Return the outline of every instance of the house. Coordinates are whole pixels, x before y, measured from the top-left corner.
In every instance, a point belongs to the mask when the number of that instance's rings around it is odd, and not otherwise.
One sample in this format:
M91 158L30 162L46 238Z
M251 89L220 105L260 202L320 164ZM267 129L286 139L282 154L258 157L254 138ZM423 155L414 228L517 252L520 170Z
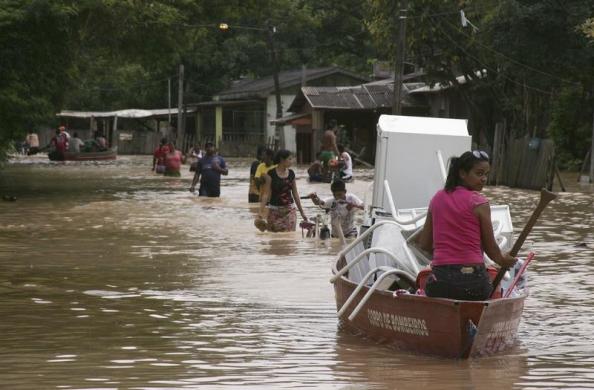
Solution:
M211 101L187 105L198 110L197 121L197 139L214 139L217 144L228 142L239 142L245 144L261 144L272 138L279 137L284 140L284 147L296 151L294 127L289 126L277 135L276 125L270 122L276 118L276 100L274 82L272 75L261 79L236 81L231 87L215 94ZM351 86L369 81L368 78L338 67L329 67L284 71L279 73L279 82L283 114L288 114L288 108L303 85L314 85L322 87Z
M363 154L360 158L370 162L374 161L376 138L376 125L380 115L391 113L395 81L391 78L353 86L335 87L303 87L288 108L290 114L271 123L285 126L292 125L296 133L296 145L298 161L304 163L313 161L319 149L321 136L328 122L333 119L337 121L341 129L338 135L338 141L354 151ZM416 74L405 75L402 90L402 115L454 118L469 118L469 110L457 90L450 85L437 85L431 86L423 82L415 81L420 75ZM466 84L466 79L461 76L458 80L458 85Z

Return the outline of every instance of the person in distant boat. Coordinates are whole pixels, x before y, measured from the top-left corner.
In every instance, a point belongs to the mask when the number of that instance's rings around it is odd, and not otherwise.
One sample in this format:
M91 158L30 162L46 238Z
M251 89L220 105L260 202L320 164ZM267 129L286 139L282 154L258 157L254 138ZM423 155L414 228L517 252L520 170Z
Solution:
M255 219L255 224L257 228L263 231L267 229L272 232L287 232L296 230L296 206L302 216L303 220L307 222L307 218L302 207L297 187L295 174L293 170L289 169L293 162L293 156L291 152L287 150L279 150L275 156L274 161L277 165L275 169L270 169L265 177L265 182L261 189L260 210L259 216Z
M332 232L332 237L339 237L338 228L341 228L344 237L357 237L357 230L354 223L354 218L356 210L364 210L364 203L355 195L347 192L345 183L341 180L336 180L331 185L331 189L333 196L325 199L320 199L316 193L308 194L313 203L329 211L331 220Z
M196 184L200 181L199 196L214 197L220 197L220 183L221 175L228 175L228 170L225 161L222 157L216 154L214 144L211 142L206 142L205 145L206 155L198 162L196 170L190 189L194 193Z
M445 187L434 195L430 202L424 227L418 239L419 247L434 254L431 263L432 274L428 277L425 289L427 296L466 300L487 300L493 288L483 260L483 249L494 262L503 267L512 267L517 260L508 253L502 253L494 238L489 202L480 192L486 183L490 167L488 154L483 151L475 150L465 152L460 157L451 159Z
M259 203L259 191L255 181L255 174L259 165L261 164L262 160L262 155L265 148L264 146L258 146L256 154L256 160L253 161L250 167L250 180L248 192L248 203Z
M337 147L340 154L339 157L340 163L341 161L339 171L340 179L346 182L353 180L353 164L352 159L348 152L346 152L345 148L342 144L338 144Z
M265 177L271 169L277 168L273 161L274 155L274 151L269 148L265 148L261 155L262 157L262 162L258 166L254 175L254 179L255 189L257 192L258 199L260 198L265 181Z
M38 148L40 147L39 140L37 133L33 132L29 132L26 137L25 140L26 154L29 155L34 155L38 153L40 149Z
M66 150L68 150L69 146L69 142L71 137L69 133L66 131L66 127L62 125L63 126L59 126L58 130L59 130L60 135L65 138L66 142Z
M78 137L78 133L74 131L72 139L70 139L68 151L74 153L80 153L81 149L82 148L80 147L85 145L83 141Z
M166 154L164 159L165 169L164 175L172 177L180 177L181 175L180 169L182 162L182 154L180 150L176 150L175 146L173 142L169 142L168 146L168 150Z
M95 134L95 139L97 143L99 150L99 151L103 151L107 150L108 146L107 145L107 141L106 139L101 132L97 131Z
M51 138L49 146L49 150L48 156L50 156L50 159L56 161L64 161L64 153L67 149L68 142L65 135L61 133L59 129L55 131L55 135Z
M169 147L166 138L162 138L158 147L154 150L153 157L152 171L154 171L157 173L165 173L165 156L169 151Z

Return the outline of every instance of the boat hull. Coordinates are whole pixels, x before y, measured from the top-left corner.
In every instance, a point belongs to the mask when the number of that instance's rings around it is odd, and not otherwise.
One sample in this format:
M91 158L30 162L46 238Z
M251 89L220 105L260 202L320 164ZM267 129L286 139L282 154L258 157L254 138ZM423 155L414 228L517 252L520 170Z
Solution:
M369 288L363 288L346 312L339 320L342 327L360 332L378 342L390 344L401 350L450 358L464 358L490 355L507 349L514 344L524 305L525 295L519 297L486 301L463 301L406 294L395 297L391 291L375 291L351 322L347 317L367 292ZM334 284L337 305L337 309L341 308L356 288L356 284L342 276Z
M82 153L64 152L62 157L56 155L52 153L48 154L49 159L53 161L85 161L108 160L115 160L117 156L117 151L114 149L109 149L109 150L97 152L80 152Z

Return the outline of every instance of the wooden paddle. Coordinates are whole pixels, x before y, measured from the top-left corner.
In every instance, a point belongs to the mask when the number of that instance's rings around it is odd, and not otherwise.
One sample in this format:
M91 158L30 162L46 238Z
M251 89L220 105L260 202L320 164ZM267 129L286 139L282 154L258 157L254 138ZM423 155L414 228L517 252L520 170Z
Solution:
M510 256L516 257L528 235L531 231L540 215L550 201L554 200L556 198L556 194L550 192L543 188L541 190L539 203L514 244L510 252ZM493 289L490 296L491 298L509 267L501 267L496 276L493 282Z

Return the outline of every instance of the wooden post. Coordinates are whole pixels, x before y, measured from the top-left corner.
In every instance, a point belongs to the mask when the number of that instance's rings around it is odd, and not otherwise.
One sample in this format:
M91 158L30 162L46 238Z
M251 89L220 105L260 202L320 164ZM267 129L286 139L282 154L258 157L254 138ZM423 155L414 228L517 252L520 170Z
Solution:
M593 114L592 135L591 143L590 156L590 168L589 175L590 183L594 183L594 111Z
M222 141L223 129L223 109L222 105L218 105L215 109L215 141L214 139L215 146L218 150L219 146L221 139Z
M180 63L179 67L178 90L178 103L177 126L177 131L174 137L174 143L178 136L183 136L184 131L183 120L183 113L182 108L183 110L184 74L184 65Z
M405 53L405 42L406 24L407 0L400 0L400 6L399 27L396 53L395 54L395 68L393 94L392 115L402 115L401 99L402 83Z
M169 78L168 81L168 126L171 126L171 78ZM160 131L160 129L158 126L157 131Z
M495 129L493 145L491 171L490 184L498 185L498 172L499 168L500 156L502 145L502 135L503 131L501 121L495 125Z

